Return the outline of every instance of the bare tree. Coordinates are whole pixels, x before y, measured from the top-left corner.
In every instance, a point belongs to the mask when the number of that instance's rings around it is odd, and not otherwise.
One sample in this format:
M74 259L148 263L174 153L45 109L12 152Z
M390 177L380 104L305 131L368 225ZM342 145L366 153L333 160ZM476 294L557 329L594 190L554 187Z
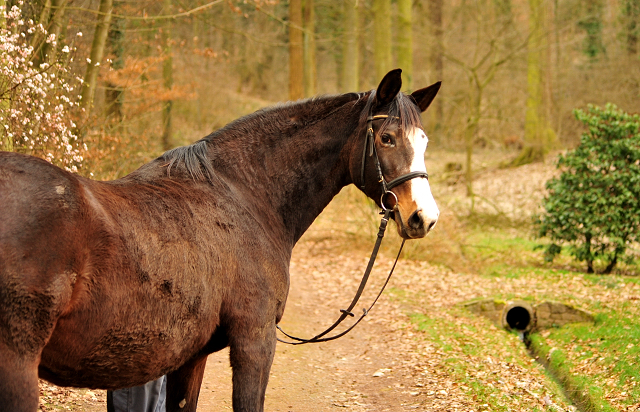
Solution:
M291 0L289 3L289 90L289 100L296 100L304 97L304 69L303 46L303 35L302 28L303 24L302 9L302 4L301 0Z
M304 0L304 28L305 30L303 34L304 48L304 82L305 96L314 96L317 92L317 72L315 26L315 7L314 0Z
M93 105L98 73L100 68L100 64L103 58L112 12L113 0L100 0L99 8L99 12L97 16L97 22L90 54L88 61L81 92L81 98L80 107L84 114L85 120L89 116Z
M357 0L344 0L343 27L343 50L342 73L342 79L341 83L344 91L354 91L359 89L359 68L360 64L359 53L360 53L358 40L360 29L360 20L358 14L359 5Z
M442 17L443 7L443 0L429 0L429 8L431 28L433 41L430 47L430 61L434 76L434 80L443 80L444 61L443 52L444 52L443 39L443 21ZM435 106L433 109L436 127L440 127L444 121L444 106L442 96L434 101Z
M171 20L167 19L165 22L161 32L161 43L163 58L164 58L162 68L163 85L166 91L170 91L173 86L173 61L171 45ZM163 103L162 118L163 129L162 136L163 149L167 150L171 148L172 126L172 115L173 99L168 99ZM172 10L172 0L163 0L163 15L170 15Z
M391 0L373 0L374 24L374 50L375 70L376 78L381 80L388 71L392 69L391 28Z
M402 74L403 88L406 90L412 90L413 86L413 45L412 22L412 0L398 0L398 23L397 48L398 66L403 70Z

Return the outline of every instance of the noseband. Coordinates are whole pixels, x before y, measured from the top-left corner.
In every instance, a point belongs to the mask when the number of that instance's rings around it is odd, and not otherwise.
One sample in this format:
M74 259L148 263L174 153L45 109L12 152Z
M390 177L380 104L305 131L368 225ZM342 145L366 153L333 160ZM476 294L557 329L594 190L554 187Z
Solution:
M340 309L341 315L329 328L313 337L308 339L293 336L285 332L280 326L276 325L277 329L293 341L287 341L277 338L279 342L294 345L331 341L345 335L358 325L374 306L386 287L392 275L404 245L404 238L393 265L380 291L369 308L363 308L363 314L349 327L345 330L332 336L324 337L337 327L348 316L356 316L351 312L357 303L365 287L377 256L392 210L384 205L384 201L387 194L394 196L397 206L397 196L390 190L414 178L428 178L428 173L419 171L410 172L387 182L383 174L381 164L375 146L375 137L372 124L374 120L389 118L389 115L376 115L367 117L367 130L362 158L360 188L364 193L365 185L365 169L367 153L373 158L377 173L378 182L382 185L383 192L380 203L383 211L376 242L366 269L355 296L347 309Z

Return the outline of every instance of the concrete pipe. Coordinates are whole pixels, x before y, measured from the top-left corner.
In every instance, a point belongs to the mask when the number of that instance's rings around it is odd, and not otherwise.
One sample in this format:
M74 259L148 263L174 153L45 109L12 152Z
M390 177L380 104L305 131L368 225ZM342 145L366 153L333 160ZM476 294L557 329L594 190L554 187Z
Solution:
M530 331L535 327L536 321L535 312L532 306L528 303L521 300L508 302L503 309L502 314L502 326L506 329L524 333Z

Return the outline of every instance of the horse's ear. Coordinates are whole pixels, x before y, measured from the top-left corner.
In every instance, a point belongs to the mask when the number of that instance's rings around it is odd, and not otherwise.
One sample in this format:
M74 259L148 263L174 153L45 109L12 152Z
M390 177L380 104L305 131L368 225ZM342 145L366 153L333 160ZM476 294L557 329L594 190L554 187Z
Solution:
M429 106L433 100L436 96L439 90L441 85L441 80L432 85L414 92L411 95L415 100L421 111L424 112Z
M385 105L394 100L400 90L402 85L401 75L402 69L396 69L387 73L382 80L379 85L377 89L376 96L376 105L381 106Z

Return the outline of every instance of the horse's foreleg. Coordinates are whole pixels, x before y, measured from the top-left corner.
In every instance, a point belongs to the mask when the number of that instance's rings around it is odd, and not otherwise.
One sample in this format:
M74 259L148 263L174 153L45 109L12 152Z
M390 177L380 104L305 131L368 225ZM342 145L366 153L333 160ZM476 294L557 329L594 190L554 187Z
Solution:
M38 361L35 356L31 355L24 356L9 350L5 344L0 340L0 407L3 411L20 412L35 412L38 408Z
M206 364L207 356L203 356L192 360L167 376L167 389L166 412L195 412L200 389Z
M261 328L255 328L254 333L247 333L242 336L236 336L231 339L230 359L233 372L233 412L263 412L265 395L271 366L275 352L276 340L275 323Z

